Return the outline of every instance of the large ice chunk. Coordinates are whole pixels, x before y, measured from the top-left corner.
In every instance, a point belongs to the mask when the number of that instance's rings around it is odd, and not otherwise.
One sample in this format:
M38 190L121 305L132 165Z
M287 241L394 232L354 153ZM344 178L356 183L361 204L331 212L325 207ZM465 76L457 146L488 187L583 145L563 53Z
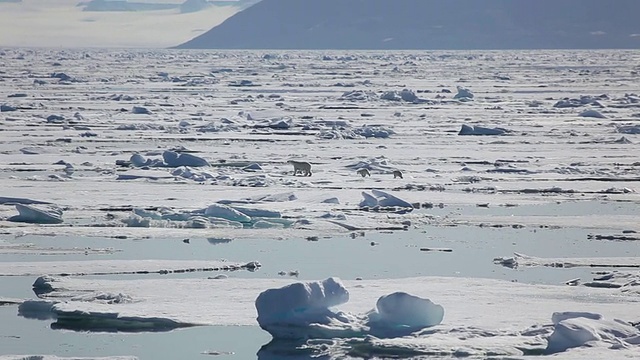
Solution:
M605 343L614 348L628 347L630 345L636 345L640 344L640 330L628 323L618 320L610 320L602 319L602 316L598 314L579 312L567 312L563 313L554 313L552 319L554 323L554 328L553 333L549 336L546 351L548 353L556 353L565 351L571 348L594 345L598 343Z
M469 100L473 99L474 98L474 94L468 89L460 86L457 86L457 93L458 94L454 95L454 99Z
M397 292L387 295L381 296L376 303L376 309L369 314L369 325L373 328L388 328L389 330L406 329L414 329L418 330L427 327L431 327L440 324L444 317L444 309L441 305L435 304L430 300L422 298L403 292Z
M174 167L185 166L194 167L211 166L205 159L196 156L189 153L179 153L172 151L167 150L162 154L164 162L170 167Z
M19 213L20 214L11 217L7 219L8 221L41 224L58 224L63 222L62 215L63 211L59 208L51 206L48 208L40 208L30 205L16 203L15 206Z
M386 207L390 207L413 208L412 204L389 193L376 189L372 189L372 195L365 192L361 192L364 198L359 204L360 207L373 207L377 206Z
M215 203L208 206L204 211L204 215L208 217L219 218L225 219L230 221L234 221L243 223L247 223L251 221L251 218L245 214L229 206L222 204Z
M472 126L463 124L458 134L459 135L503 135L508 132L506 129L497 127L495 128L490 128L479 126Z
M345 303L349 300L349 293L338 278L332 277L322 281L303 283L294 283L278 289L270 289L263 292L257 297L255 304L258 314L257 320L261 327L268 331L272 325L287 324L301 326L317 323L327 324L334 315L328 308Z
M257 318L259 325L276 339L321 339L374 336L381 337L393 337L404 336L424 328L440 324L445 314L442 306L434 304L430 300L421 298L402 292L398 292L380 297L377 302L376 309L362 315L357 315L329 308L346 303L349 299L349 293L340 280L332 277L322 281L291 284L281 288L266 290L257 297L255 304L258 314Z

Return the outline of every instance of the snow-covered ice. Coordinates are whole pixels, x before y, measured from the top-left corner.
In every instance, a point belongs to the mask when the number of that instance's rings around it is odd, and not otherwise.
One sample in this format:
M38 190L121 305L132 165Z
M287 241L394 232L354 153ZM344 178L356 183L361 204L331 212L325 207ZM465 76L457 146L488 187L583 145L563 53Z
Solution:
M349 301L349 292L338 278L329 278L322 281L303 283L294 283L278 289L270 289L263 292L256 298L257 321L262 328L267 331L277 340L297 340L311 338L327 338L374 334L378 336L397 337L440 324L444 315L444 309L427 299L423 299L403 292L396 292L382 296L376 302L375 309L365 314L353 314L331 310Z
M66 276L122 274L142 274L155 273L162 274L201 271L229 271L245 269L254 270L261 266L257 261L243 263L218 260L205 261L197 260L95 260L73 261L9 262L0 262L0 276L26 276L57 275Z
M519 355L560 352L570 348L590 346L596 355L615 346L623 355L638 350L639 329L630 324L636 323L640 304L632 295L614 295L606 289L595 291L578 287L521 284L498 280L430 277L397 279L343 281L333 278L315 282L293 284L277 279L168 279L107 280L61 277L47 277L40 280L52 288L43 300L27 301L21 305L21 313L33 318L52 318L56 327L80 330L104 331L117 328L123 331L164 330L176 327L199 325L260 325L276 336L309 339L308 347L321 339L334 340L333 356L345 351L358 351L371 356L381 355L391 347L404 353L458 356L466 352L474 356L490 355ZM183 294L190 294L187 307ZM433 299L438 305L422 297Z
M2 282L21 283L28 287L40 277L38 296L22 304L23 314L41 314L62 327L83 323L82 330L171 328L190 325L259 325L254 303L261 293L292 284L275 273L280 270L313 281L296 269L280 268L260 279L198 273L259 268L260 251L226 260L156 260L153 253L168 239L197 250L192 240L206 238L217 249L249 238L271 244L272 240L307 239L314 242L330 237L360 239L376 231L416 231L426 240L415 249L450 249L423 253L428 259L459 253L474 240L475 228L495 229L496 244L487 241L486 248L495 249L495 272L557 271L558 286L517 283L485 279L421 277L392 279L393 273L315 286L348 291L348 302L315 303L310 307L332 319L324 322L339 338L310 339L300 347L338 359L342 354L364 357L403 353L428 356L531 356L554 352L570 358L623 358L638 351L634 333L638 302L637 254L628 250L640 231L637 219L640 98L637 93L638 53L633 51L588 51L414 52L91 50L1 48L0 53L0 178L3 192L0 198L0 288L11 289ZM550 227L582 253L572 259L554 248L523 251L521 238L503 239L505 227L528 234ZM24 240L30 235L78 241L105 237L129 242L144 239L150 250L128 261L128 247L45 245ZM341 267L368 260L354 252L352 264L336 264L334 257L318 260L310 242L307 252L286 255L324 264L339 278ZM292 176L291 158L312 164L313 176ZM389 339L389 322L389 318L413 334ZM598 319L580 316L551 321L553 313L594 313ZM593 237L574 238L562 229L589 230ZM578 269L595 271L589 278L563 274ZM258 356L270 358L279 344L262 349ZM305 286L293 285L300 293L323 299ZM452 228L469 230L461 237L446 236ZM593 246L606 241L606 251L589 251ZM365 239L366 248L380 249L375 240ZM405 265L388 246L388 258ZM371 176L358 176L358 169L367 169ZM193 278L177 277L192 272Z
M63 211L60 209L55 207L49 208L39 208L32 205L22 204L18 203L14 205L19 213L18 215L10 217L6 220L14 222L20 222L40 224L57 224L64 222L62 217Z
M559 316L559 314L554 314L553 321L553 333L549 336L546 351L548 353L557 353L572 348L584 346L607 346L613 349L628 348L637 347L640 343L640 329L627 322L616 320L603 320L599 314L579 313L564 313Z

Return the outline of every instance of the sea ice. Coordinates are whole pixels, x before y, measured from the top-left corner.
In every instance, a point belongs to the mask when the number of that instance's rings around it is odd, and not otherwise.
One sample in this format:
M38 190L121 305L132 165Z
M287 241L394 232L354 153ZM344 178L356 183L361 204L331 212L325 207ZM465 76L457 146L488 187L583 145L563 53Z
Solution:
M379 190L374 189L371 191L372 195L364 191L361 193L364 198L359 204L360 207L374 207L378 206L386 208L396 207L403 208L407 208L414 209L412 204L393 195L387 192Z
M388 127L380 126L369 126L365 125L358 128L353 128L353 132L358 135L367 138L387 138L396 133Z
M203 271L232 271L244 269L255 269L261 266L256 262L243 263L217 260L204 261L198 260L155 260L139 259L137 260L101 260L79 261L50 261L28 262L0 262L0 276L39 276L43 274L64 276L79 275L139 274L149 274L153 273L162 274L179 273ZM41 286L54 283L61 279L48 276L37 278L36 285Z
M424 299L402 292L397 292L380 297L377 302L375 309L364 315L355 315L329 309L349 301L349 292L338 278L329 278L322 281L290 284L284 287L264 291L257 297L255 304L258 314L257 320L260 326L276 339L293 339L365 336L372 333L376 336L392 337L403 336L422 329L440 324L445 314L442 306L434 304L429 299Z
M129 161L133 166L138 167L198 167L210 166L208 161L200 157L187 153L180 153L175 151L167 150L162 153L162 159L148 159L141 155L136 153L131 156Z
M212 204L205 208L191 211L187 210L176 210L162 207L155 211L138 208L134 208L128 217L121 219L128 227L185 228L252 228L256 229L289 227L294 224L294 221L282 218L282 214L278 211L226 205L235 203L227 200Z
M171 171L171 175L178 176L184 178L193 180L197 182L204 182L216 178L216 175L206 171L195 170L188 166L181 166Z
M384 156L380 156L358 161L359 162L352 163L346 166L348 168L354 170L362 169L366 169L372 172L391 173L398 168L391 164L389 160Z
M640 125L623 125L625 126L620 126L616 128L616 132L626 134L640 134Z
M494 263L513 268L520 266L526 267L543 266L563 268L580 267L629 267L633 268L637 267L640 261L640 257L606 257L584 258L544 258L531 256L515 252L513 257L500 257L494 258Z
M580 117L594 118L598 118L603 119L608 118L597 110L590 109L584 111L579 114Z
M0 197L0 204L24 204L28 205L33 204L50 204L49 202L25 198L7 197Z
M3 223L5 236L32 234L117 236L162 238L211 237L323 238L357 226L337 228L328 220L347 214L350 223L379 224L386 221L409 221L466 226L483 223L581 227L638 230L637 216L627 208L637 200L637 140L640 98L631 78L637 75L638 52L474 52L384 53L280 52L263 61L261 54L242 55L224 51L193 54L171 51L30 50L3 48L5 78L12 82L1 95L28 94L4 100L16 110L3 113L2 183L5 193L28 205L29 198L65 204L64 224L57 226ZM408 279L345 281L351 297L341 310L356 312L369 309L379 297L398 290L429 298L447 308L446 322L429 330L447 326L446 339L466 338L456 345L461 355L470 347L487 356L502 346L500 334L548 323L550 313L560 310L591 311L636 322L638 277L614 277L609 281L603 277L583 286L548 286L470 279ZM254 301L262 290L287 284L269 279L158 279L147 283L145 272L186 271L214 266L178 263L153 266L142 259L132 266L39 261L33 264L0 263L0 274L47 274L139 273L146 281L84 278L73 286L63 280L66 287L139 297L148 293L147 302L112 305L105 313L125 304L131 316L159 317L177 314L181 321L220 325L255 325ZM364 196L366 207L379 206L380 197L371 188L391 193L406 202L444 204L452 211L434 209L409 214L410 220L374 211L352 211ZM637 266L638 258L526 259L515 257L501 263L525 266ZM172 144L192 144L204 159L221 159L210 168L152 166L156 161L165 164L162 154ZM318 164L318 174L304 184L284 175L282 162L298 155ZM240 199L226 204L250 218L246 224L191 211L204 208L222 198ZM482 124L515 130L500 140L455 136L460 126ZM547 205L554 215L529 216L530 208L520 207L510 216L493 204L535 204ZM451 101L448 89L458 81L483 96L475 101ZM62 173L59 164L51 165L62 156L75 166L74 176L63 182L48 181L50 172ZM616 121L595 121L576 116L584 109L605 109ZM161 222L162 228L123 228L119 218L129 208L139 226ZM372 178L364 181L344 166L362 161L371 167ZM291 230L250 230L259 227L281 227L281 220L312 218ZM435 105L417 106L403 101L431 92L439 99ZM412 185L396 188L403 180L391 180L396 163L411 175ZM486 186L480 188L450 180L464 174L479 175ZM567 201L585 203L576 214L556 216L554 209L563 209ZM470 215L468 204L487 203L490 196L493 211ZM131 115L131 106L140 104L154 112L149 115ZM245 79L262 86L235 88L224 85ZM253 178L242 168L256 162L264 168ZM60 70L75 69L73 75L50 71L51 61L61 61ZM586 89L603 89L608 95L575 96ZM384 101L378 96L391 89L400 101ZM533 339L513 337L515 351ZM592 239L576 240L583 250L596 245ZM443 349L430 337L423 350ZM615 214L591 214L584 209L611 211L615 200ZM623 134L633 143L621 145L611 141ZM13 204L2 207L4 220L15 210ZM142 154L112 166L115 157ZM364 91L344 94L345 86L360 86ZM323 140L321 133L354 141ZM508 83L496 76L496 69L510 76ZM94 131L98 138L81 138L84 131ZM88 301L68 302L78 310ZM204 180L212 185L195 184L184 179ZM361 133L385 136L394 131L388 138L364 137ZM494 159L504 159L508 165L496 166ZM282 129L255 128L272 124ZM181 294L190 294L187 307ZM95 166L77 166L90 160ZM412 338L406 341L415 345L420 339ZM602 357L618 357L618 351ZM113 181L118 178L144 181ZM199 230L219 226L225 229Z
M345 303L349 300L349 293L338 278L329 278L323 281L304 283L294 283L278 289L270 289L263 292L257 297L255 304L258 315L257 320L261 328L267 331L275 338L304 338L308 336L305 332L306 328L320 325L328 326L335 322L344 325L348 325L348 321L343 314L330 310L331 307Z
M444 308L434 303L427 299L423 299L403 292L397 292L380 297L377 302L376 307L376 312L369 313L369 318L370 324L379 323L386 323L392 325L420 328L435 326L442 322L444 315Z
M162 154L164 161L167 165L167 166L174 167L184 166L195 167L210 166L209 162L202 158L188 153L179 153L172 151L167 150Z
M462 101L466 101L470 100L474 98L474 94L468 89L460 86L457 86L457 92L455 96L454 94L454 99L458 99Z
M500 128L489 128L478 126L462 125L458 135L502 135L508 132L506 129Z
M132 111L133 114L143 114L147 115L151 114L151 111L144 107L140 106L133 106L131 111Z
M273 334L276 344L268 344L264 350L268 352L282 350L281 354L295 354L295 345L278 348L277 339L312 339L303 344L315 353L325 353L329 359L338 358L344 352L361 357L385 356L388 352L428 356L522 356L526 353L545 353L552 331L573 318L588 316L598 323L580 324L584 328L595 327L599 342L588 342L587 358L597 358L614 346L621 350L620 356L637 351L636 334L626 323L620 321L621 327L603 320L598 311L611 317L635 320L639 304L626 295L612 296L606 289L596 292L580 287L533 285L486 279L424 277L418 278L341 281L334 278L316 282L292 284L285 280L228 278L219 280L160 278L117 280L65 276L42 278L53 289L45 303L30 302L22 308L32 310L28 316L66 318L84 326L73 328L73 322L55 320L57 326L92 331L116 330L134 331L168 329L167 324L182 326L197 324L208 325L255 325L257 309L259 321ZM408 292L421 297L429 294L447 307L447 319L438 325L417 330L419 326L436 324L442 315L442 309L425 298L412 297ZM563 346L584 340L581 329L578 335L564 339L557 336L552 342ZM553 325L545 325L556 309L576 309L576 311L553 314ZM361 313L377 302L377 310ZM121 298L126 301L112 304L107 302ZM184 294L189 294L189 303L185 305ZM131 321L126 328L122 322L126 320Z
M223 204L219 204L215 203L208 206L204 211L204 215L208 217L220 218L223 219L243 223L247 223L251 221L251 217L229 206Z
M584 346L597 346L597 343L603 343L607 346L613 349L625 348L640 344L640 330L628 323L618 320L604 320L600 314L586 313L564 313L560 316L554 314L553 318L554 328L553 332L548 338L547 353L551 354L566 351L567 349Z
M20 214L8 218L7 221L40 224L58 224L63 222L62 216L63 212L61 208L52 206L45 208L41 208L26 204L18 203L14 205Z

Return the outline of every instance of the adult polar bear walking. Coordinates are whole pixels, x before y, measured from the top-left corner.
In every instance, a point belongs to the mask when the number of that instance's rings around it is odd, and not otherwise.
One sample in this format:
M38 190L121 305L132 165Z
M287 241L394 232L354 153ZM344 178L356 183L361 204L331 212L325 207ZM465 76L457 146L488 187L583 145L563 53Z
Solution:
M287 163L292 164L294 168L294 172L293 174L294 176L298 174L299 173L303 175L304 176L310 176L312 175L311 168L311 164L307 162L301 161L288 160Z

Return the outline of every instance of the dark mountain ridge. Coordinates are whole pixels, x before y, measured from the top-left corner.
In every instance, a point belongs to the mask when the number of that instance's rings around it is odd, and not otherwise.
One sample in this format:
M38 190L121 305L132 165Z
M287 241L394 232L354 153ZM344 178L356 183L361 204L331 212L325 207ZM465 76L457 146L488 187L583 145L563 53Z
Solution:
M177 47L180 48L254 49L557 49L640 48L640 22L636 19L640 11L640 0L617 0L608 2L600 0L264 0L238 13L211 30Z

